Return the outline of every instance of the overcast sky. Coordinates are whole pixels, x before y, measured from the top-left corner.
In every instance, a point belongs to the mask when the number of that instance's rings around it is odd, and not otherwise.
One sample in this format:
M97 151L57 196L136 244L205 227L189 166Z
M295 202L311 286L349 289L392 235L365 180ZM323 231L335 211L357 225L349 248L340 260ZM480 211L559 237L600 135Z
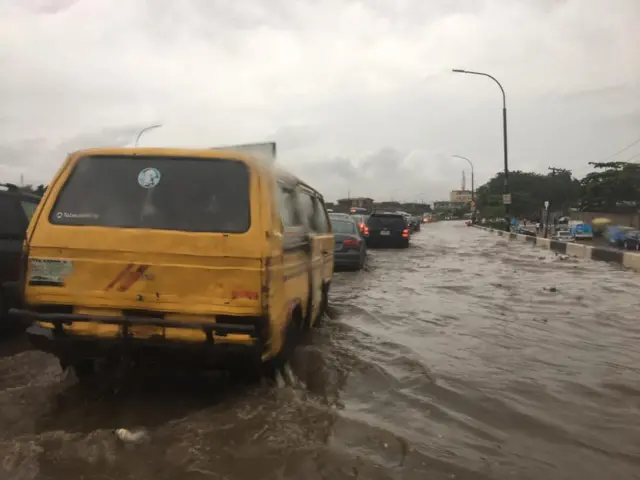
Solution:
M143 136L141 146L211 146L269 140L278 141L279 162L322 191L329 200L348 195L431 201L447 197L450 189L459 188L466 163L450 156L460 154L475 161L477 187L503 167L500 89L488 78L450 73L452 68L486 71L499 79L507 92L510 169L544 171L550 166L569 168L581 176L588 170L587 162L601 160L640 137L640 0L341 0L0 0L0 180L47 183L69 151L90 146L130 144L140 128L160 121L164 126ZM623 161L640 151L639 144L618 157Z

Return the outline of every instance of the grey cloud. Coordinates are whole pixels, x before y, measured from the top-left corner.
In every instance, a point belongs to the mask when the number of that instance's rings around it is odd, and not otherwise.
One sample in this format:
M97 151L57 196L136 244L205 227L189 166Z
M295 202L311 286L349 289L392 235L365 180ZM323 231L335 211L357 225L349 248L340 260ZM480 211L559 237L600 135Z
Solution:
M140 0L25 1L8 10L1 4L0 85L1 155L0 175L14 180L21 170L46 182L68 150L96 144L127 143L128 129L160 117L166 126L144 139L162 145L215 145L276 139L282 164L295 171L333 197L351 193L376 196L428 194L429 199L441 198L460 183L460 171L468 166L450 158L454 153L468 156L475 162L478 185L502 168L501 94L490 79L450 74L452 66L491 72L503 82L508 98L510 163L513 169L534 168L544 172L549 164L583 171L587 161L601 159L630 141L637 132L640 92L639 31L640 5L636 0L522 0L518 1L484 0L313 1L230 2L199 0L145 2Z

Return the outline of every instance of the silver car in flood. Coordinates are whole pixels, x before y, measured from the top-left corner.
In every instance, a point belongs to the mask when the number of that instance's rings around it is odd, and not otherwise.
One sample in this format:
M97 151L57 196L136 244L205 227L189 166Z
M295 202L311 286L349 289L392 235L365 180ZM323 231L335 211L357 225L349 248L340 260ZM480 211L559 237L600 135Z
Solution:
M356 222L352 219L331 217L331 224L335 239L334 268L337 270L343 269L348 270L359 270L363 268L366 260L367 250L365 241Z

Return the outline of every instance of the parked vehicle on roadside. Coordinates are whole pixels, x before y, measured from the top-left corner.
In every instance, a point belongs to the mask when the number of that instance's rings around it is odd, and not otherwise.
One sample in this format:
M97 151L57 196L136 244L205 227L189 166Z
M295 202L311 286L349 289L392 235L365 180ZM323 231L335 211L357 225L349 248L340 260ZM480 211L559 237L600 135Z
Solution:
M628 250L633 250L640 251L640 231L636 230L626 232L621 242L621 247Z
M23 244L28 226L40 200L38 196L21 191L17 186L10 184L0 184L0 328L8 326L9 319L7 315L8 309L20 306L20 279L22 267Z
M412 216L411 219L411 227L414 232L418 232L421 230L421 226L422 220L421 222L422 217L418 216Z
M378 212L373 211L367 222L367 226L369 230L369 234L366 238L367 246L373 248L378 247L382 248L386 247L407 248L409 245L410 229L406 217L400 213Z
M124 358L136 365L149 363L199 369L250 367L252 372L272 371L289 358L302 331L319 324L327 305L333 270L334 239L322 195L292 175L269 166L252 154L232 149L100 148L71 153L52 182L25 236L28 259L24 273L25 308L12 310L13 314L35 321L26 332L34 347L57 356L63 368L72 368L80 380L90 378L103 366L119 365Z
M552 238L553 239L558 241L562 241L571 242L575 240L575 238L571 233L569 230L563 230L565 229L561 230L557 230L555 234Z
M627 246L634 241L632 240L627 240L628 235L637 231L631 227L627 226L615 225L608 225L603 232L603 236L610 244L619 248L624 248L624 242L627 241Z
M536 231L529 229L534 227L529 227L519 226L514 229L515 233L522 235L529 236L537 236Z
M366 260L367 252L365 238L361 232L358 225L354 219L346 219L332 218L331 222L335 245L334 262L334 269L340 269L359 270L363 268Z
M593 239L593 229L591 225L577 221L571 221L568 225L569 230L571 234L575 239L582 240L589 240Z

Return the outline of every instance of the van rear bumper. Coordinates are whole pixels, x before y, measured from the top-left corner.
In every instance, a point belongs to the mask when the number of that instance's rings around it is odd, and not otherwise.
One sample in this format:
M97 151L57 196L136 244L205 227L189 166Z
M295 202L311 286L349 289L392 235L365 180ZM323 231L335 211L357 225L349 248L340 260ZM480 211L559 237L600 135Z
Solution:
M27 338L36 349L55 355L64 363L70 364L80 360L128 356L137 361L143 362L180 364L193 362L195 367L202 368L221 366L234 363L241 357L246 360L260 360L267 344L268 323L264 317L256 317L253 325L224 323L171 321L160 318L138 317L103 317L73 314L41 313L19 309L10 309L12 315L35 321L53 324L52 329L33 322L26 330ZM130 329L137 326L154 326L168 328L193 329L203 330L207 339L203 342L178 341L159 336L144 338L131 336ZM74 323L98 323L121 326L119 336L108 337L73 334L63 328ZM229 334L247 334L253 341L252 345L228 343L219 340Z

